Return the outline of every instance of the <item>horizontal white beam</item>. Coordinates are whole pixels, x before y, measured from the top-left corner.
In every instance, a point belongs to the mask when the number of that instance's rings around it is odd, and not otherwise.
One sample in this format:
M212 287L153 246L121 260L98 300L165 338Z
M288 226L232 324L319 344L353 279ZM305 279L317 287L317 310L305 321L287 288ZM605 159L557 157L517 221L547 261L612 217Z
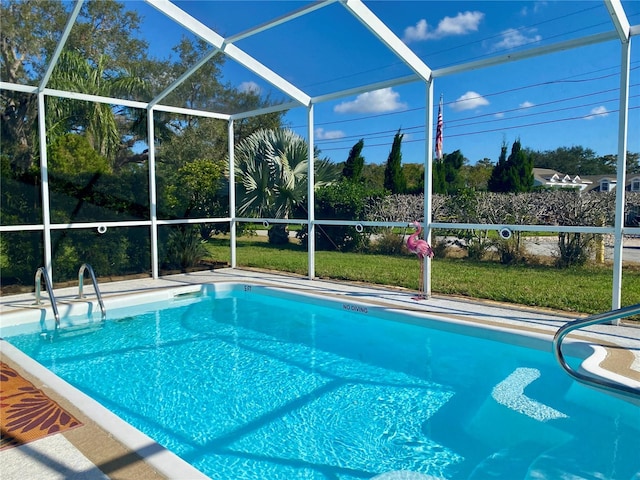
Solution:
M261 115L288 110L295 108L300 108L300 104L296 102L286 102L288 103L279 104L250 111L229 115L232 120L241 119Z
M154 106L153 105L153 110L180 114L184 115L204 117L207 118L213 118L223 120L229 120L231 115L212 112L192 109L181 107L170 106L166 105L159 104Z
M37 86L18 84L0 81L0 89L5 90L20 92L37 94L39 90Z
M147 102L142 102L95 95L75 92L58 90L47 88L42 91L45 95L63 98L85 101L108 104L127 106L127 107L145 109L147 106Z
M434 222L429 225L433 229L487 230L498 230L505 227L513 231L558 233L558 232L604 234L613 234L615 229L610 227L547 225L526 225L453 223L445 222ZM233 219L229 217L217 218L200 218L161 220L156 221L158 225L196 224L205 223L222 223L232 221L250 223L285 224L305 224L309 223L308 219L288 219L237 217ZM141 221L101 222L93 222L62 224L50 224L51 230L84 229L90 229L105 226L109 228L114 227L138 227L151 225L151 220L139 220ZM313 223L317 225L341 225L371 227L408 227L408 222L402 222L331 220L316 219ZM5 233L31 231L44 231L44 225L10 225L0 226L0 233ZM640 228L634 227L626 227L622 230L624 235L640 235Z
M615 230L614 226L608 227L578 226L550 225L520 225L498 224L482 224L460 223L438 222L434 222L429 225L433 229L443 229L482 230L497 230L506 227L513 231L536 232L549 232L553 233L557 232L580 233L605 234L613 234Z
M223 217L221 218L191 218L183 219L161 220L157 220L157 225L170 225L189 224L212 223L217 223L230 222L232 219L229 217Z

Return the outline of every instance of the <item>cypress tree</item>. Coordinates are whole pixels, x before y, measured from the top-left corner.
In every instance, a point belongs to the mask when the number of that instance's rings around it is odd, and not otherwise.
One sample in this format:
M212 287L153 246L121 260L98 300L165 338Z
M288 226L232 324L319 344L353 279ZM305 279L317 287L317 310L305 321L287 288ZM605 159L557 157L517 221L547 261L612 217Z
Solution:
M342 175L347 179L358 183L361 179L364 166L364 158L361 154L364 144L364 140L360 139L351 149L348 157L343 168Z
M511 152L508 158L505 158L507 149L505 144L502 146L500 158L492 173L488 183L488 189L493 192L526 192L531 191L534 183L533 168L533 157L521 148L521 143L519 139L513 143Z
M443 160L437 160L433 163L432 174L433 178L432 183L432 189L433 193L440 194L447 194L447 188L445 178L445 168Z
M488 190L492 192L504 192L508 191L507 186L506 170L507 168L507 145L503 142L499 159L496 165L492 171L491 175L488 181Z
M406 180L401 165L402 156L401 151L401 143L404 135L398 130L394 137L392 147L388 157L385 169L384 184L384 188L395 194L405 193L406 189Z

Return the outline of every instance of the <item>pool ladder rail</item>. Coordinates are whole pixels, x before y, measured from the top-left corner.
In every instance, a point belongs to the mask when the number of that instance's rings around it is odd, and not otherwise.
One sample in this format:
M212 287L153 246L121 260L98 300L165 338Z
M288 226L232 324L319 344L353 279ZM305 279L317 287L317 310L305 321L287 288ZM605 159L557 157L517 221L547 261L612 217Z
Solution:
M45 286L47 290L54 315L55 321L55 327L54 332L57 333L60 326L60 317L53 289L52 283L45 267L39 267L36 272L35 277L35 305L42 305L41 294L41 279L44 278ZM83 293L84 279L85 270L89 272L102 314L102 321L106 321L106 310L93 268L87 263L83 263L80 268L78 275L79 288L78 299L86 298Z
M640 389L604 378L587 375L574 369L568 365L562 352L562 340L571 332L580 328L612 321L623 319L640 313L640 303L626 307L590 316L586 318L569 322L560 328L556 333L553 340L553 348L555 356L562 367L570 376L583 383L588 385L606 390L610 392L630 396L635 399L640 399Z
M90 264L85 263L80 267L78 275L79 289L78 298L81 299L85 298L83 294L84 274L85 270L89 272L99 305L101 310L103 322L106 318L106 311L104 303L98 285L94 271Z
M42 305L41 296L41 278L44 277L45 282L45 286L47 290L54 315L55 319L55 331L57 331L59 327L60 323L60 317L55 298L51 281L47 272L44 267L39 267L36 272L35 277L35 305Z

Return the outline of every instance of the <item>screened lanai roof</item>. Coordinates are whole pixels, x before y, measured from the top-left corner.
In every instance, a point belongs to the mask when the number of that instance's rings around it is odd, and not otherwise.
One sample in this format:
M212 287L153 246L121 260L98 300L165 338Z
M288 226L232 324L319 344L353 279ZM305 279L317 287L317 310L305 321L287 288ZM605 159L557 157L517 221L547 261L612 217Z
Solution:
M510 109L490 100L488 96L506 92L506 86L524 88L544 84L560 87L547 95L564 102L573 90L568 82L590 81L595 77L612 76L605 68L620 69L619 45L640 32L640 3L632 0L615 0L576 2L474 2L329 0L317 2L281 1L123 1L124 7L140 16L139 39L147 44L147 57L172 62L178 57L174 49L183 37L208 43L206 53L196 55L161 78L154 78L152 89L126 99L142 109L154 105L158 109L195 109L204 114L228 119L229 115L250 116L256 113L251 107L195 105L175 88L189 84L189 77L221 51L225 58L221 79L239 90L253 89L278 110L293 110L288 124L305 136L306 112L294 108L317 105L316 122L322 125L316 141L336 161L342 161L358 136L370 136L369 149L374 150L378 128L353 125L351 129L341 128L338 122L352 114L369 116L391 112L411 112L427 105L423 84L435 79L435 97L443 95L452 113L467 110L463 104L476 94L479 102L491 103L490 113L497 117ZM52 25L52 32L40 32L53 37L58 45L57 54L47 69L33 70L27 84L45 89L68 36L78 34L87 2L62 2L69 11L68 25ZM462 144L450 143L452 150L460 147L472 162L492 153L465 150L464 139L482 129L449 130ZM426 137L410 130L417 127L416 116L393 119L393 129L403 128L415 141ZM601 92L620 86L617 77L594 91ZM517 75L502 66L519 63ZM556 70L558 64L565 65L572 76ZM379 164L382 153L372 155L369 160ZM536 102L523 99L517 107L529 106ZM455 129L457 120L449 115L448 126ZM599 154L616 153L612 140L608 151ZM477 72L491 71L488 81ZM105 53L116 47L105 41ZM640 151L633 138L630 151ZM504 11L513 10L513 17L505 18ZM522 135L522 129L513 130L513 136ZM555 110L576 106L565 103ZM346 138L341 146L335 142L339 137ZM613 112L617 104L603 107ZM321 124L331 114L331 124ZM419 126L424 130L424 111ZM492 130L505 132L499 124ZM546 72L544 79L533 73ZM421 154L414 160L421 162L425 155ZM632 57L632 70L637 61Z
M607 41L628 41L630 36L639 33L640 5L634 0L614 0L579 2L548 2L556 12L544 22L521 19L512 29L520 31L520 41L503 42L498 48L486 46L505 33L488 26L480 39L459 32L448 34L436 31L447 27L428 24L456 20L456 16L468 16L467 24L473 23L474 14L489 24L492 12L508 3L524 4L526 2L471 2L330 0L315 2L285 1L184 1L148 0L144 2L125 1L123 5L139 14L141 19L139 38L148 44L150 55L160 59L176 56L172 49L183 36L202 39L211 45L211 53L222 50L227 58L225 72L227 79L244 78L243 82L254 82L263 91L282 102L292 101L300 104L367 91L380 87L440 77L534 56ZM80 10L81 2L62 2L69 6L71 23L66 28L78 28L72 24ZM63 40L69 32L52 24L52 31L42 33ZM142 102L159 101L164 97L157 91L136 99ZM186 79L167 75L165 86L167 90ZM192 70L208 60L204 55L192 63ZM422 38L406 30L425 28ZM30 80L42 82L46 72L40 72ZM420 41L447 39L446 43ZM466 28L458 23L452 29Z

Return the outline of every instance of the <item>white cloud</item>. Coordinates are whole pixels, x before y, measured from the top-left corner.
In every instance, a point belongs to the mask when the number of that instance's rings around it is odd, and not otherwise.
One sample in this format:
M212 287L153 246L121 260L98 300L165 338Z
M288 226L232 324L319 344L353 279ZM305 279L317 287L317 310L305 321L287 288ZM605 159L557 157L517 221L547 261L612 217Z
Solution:
M335 113L379 113L406 109L408 105L399 101L399 93L393 91L391 87L364 93L357 96L355 100L348 102L344 102L334 107Z
M480 107L484 106L489 105L489 101L477 93L472 91L468 91L457 99L456 101L450 104L450 108L455 111L459 111L470 110Z
M249 93L260 94L261 90L260 86L256 83L252 81L246 81L248 82L243 82L239 85L238 90L243 93Z
M532 102L526 101L519 105L519 108L523 109L528 108L530 108L536 105Z
M494 115L495 118L504 118L505 114L504 112L499 112Z
M405 28L403 40L405 43L433 39L437 39L449 36L462 35L477 31L480 22L484 17L484 13L476 11L467 11L463 13L459 12L455 17L444 17L439 23L436 29L430 28L425 19L419 20L416 25Z
M339 130L334 130L326 131L322 128L316 128L315 132L315 136L316 140L337 139L342 138L346 136L344 132Z
M542 10L545 6L546 7L548 2L544 1L536 1L538 2L534 2L533 7L528 7L526 6L521 9L520 14L523 16L528 16L531 12L531 14L535 14Z
M502 39L493 46L493 51L514 48L524 45L538 42L542 39L542 35L535 34L535 29L532 29L527 32L522 30L512 28L501 32Z
M591 110L590 115L585 116L584 119L589 120L595 119L597 117L603 117L608 116L609 113L605 106L598 106L600 107L596 107Z

